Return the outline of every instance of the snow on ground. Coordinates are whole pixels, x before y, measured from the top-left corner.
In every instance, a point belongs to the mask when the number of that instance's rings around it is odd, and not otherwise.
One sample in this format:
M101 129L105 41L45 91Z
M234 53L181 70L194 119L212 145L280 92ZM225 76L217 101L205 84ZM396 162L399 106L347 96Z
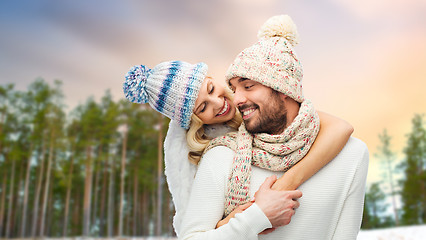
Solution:
M426 240L426 225L420 225L416 226L411 226L391 228L382 229L366 230L361 230L358 235L357 240ZM40 238L38 239L59 240L177 240L177 238L157 237L134 237L100 238L89 238L76 237L72 238ZM28 239L19 239L22 240L30 240Z
M399 227L383 229L367 230L362 230L358 235L357 240L426 240L426 225L420 225L416 226Z

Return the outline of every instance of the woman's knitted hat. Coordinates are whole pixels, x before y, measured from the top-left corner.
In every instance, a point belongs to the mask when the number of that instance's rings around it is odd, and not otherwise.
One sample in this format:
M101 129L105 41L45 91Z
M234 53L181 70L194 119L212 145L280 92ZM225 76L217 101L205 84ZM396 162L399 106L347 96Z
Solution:
M170 61L161 63L151 69L143 65L138 65L131 68L125 77L125 81L123 85L124 94L129 101L135 103L149 103L154 109L173 120L177 121L181 127L188 129L190 124L191 117L196 100L201 86L206 76L208 68L206 64L201 62L194 65L181 61Z
M291 18L287 15L273 16L265 22L259 31L258 35L259 41L250 47L243 50L236 58L227 71L226 78L228 84L231 79L237 77L245 78L256 81L279 92L281 92L299 102L304 102L302 87L303 70L299 60L293 48L298 42L298 35L296 27Z

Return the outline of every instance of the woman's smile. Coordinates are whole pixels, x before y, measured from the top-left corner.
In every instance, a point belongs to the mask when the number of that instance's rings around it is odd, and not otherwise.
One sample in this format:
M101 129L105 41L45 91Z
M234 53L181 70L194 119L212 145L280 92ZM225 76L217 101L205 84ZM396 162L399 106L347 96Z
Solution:
M224 104L221 110L216 116L217 117L223 116L229 113L230 109L230 105L228 101L229 101L225 96L224 98Z

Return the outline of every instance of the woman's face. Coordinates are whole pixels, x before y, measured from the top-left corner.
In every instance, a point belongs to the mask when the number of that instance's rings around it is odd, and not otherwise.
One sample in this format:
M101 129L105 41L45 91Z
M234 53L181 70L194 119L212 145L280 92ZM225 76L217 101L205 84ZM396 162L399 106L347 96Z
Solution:
M211 124L222 123L226 122L230 120L234 117L236 110L235 106L230 98L229 91L226 91L225 87L216 80L215 80L210 77L206 77L204 80L200 89L198 97L195 103L194 112L202 121L205 124Z

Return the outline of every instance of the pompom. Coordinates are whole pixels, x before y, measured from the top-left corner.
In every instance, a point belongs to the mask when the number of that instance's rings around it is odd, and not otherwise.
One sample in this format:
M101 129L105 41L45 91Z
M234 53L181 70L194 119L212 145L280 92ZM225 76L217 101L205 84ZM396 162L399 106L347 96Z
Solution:
M294 46L298 44L299 38L296 26L292 20L288 15L281 15L275 16L270 18L263 24L258 33L258 38L283 37L288 41Z
M148 95L146 91L146 83L149 76L152 70L143 65L136 65L129 70L125 77L125 81L123 84L123 88L125 96L130 102L137 103L144 103L148 102Z

